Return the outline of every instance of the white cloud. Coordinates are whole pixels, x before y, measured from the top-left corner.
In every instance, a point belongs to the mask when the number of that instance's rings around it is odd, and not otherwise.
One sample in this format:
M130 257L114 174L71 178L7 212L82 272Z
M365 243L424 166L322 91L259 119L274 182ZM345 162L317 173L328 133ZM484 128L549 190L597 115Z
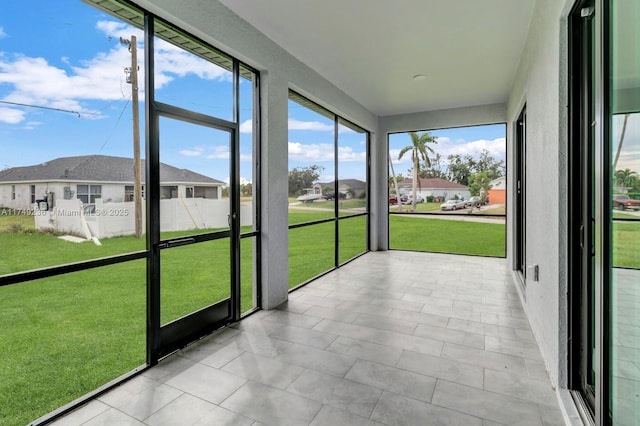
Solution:
M358 152L354 152L352 147L342 147L338 146L338 158L339 162L366 162L366 151Z
M43 124L43 122L34 121L30 121L25 124L24 129L28 130L32 130L39 126Z
M228 160L230 157L229 147L222 145L217 146L211 146L205 147L203 146L180 150L179 153L184 156L189 157L202 157L208 159L214 160L219 159L223 159ZM240 154L240 161L250 161L252 158L252 154Z
M8 36L7 34L1 26L0 28L0 39L4 38Z
M0 122L12 124L20 123L24 118L25 112L17 109L11 108L0 107Z
M102 118L102 113L87 106L86 101L110 101L129 99L131 88L126 82L124 70L131 62L131 56L127 46L117 42L120 38L131 39L131 35L136 35L138 44L139 81L144 81L144 67L142 43L144 39L142 31L126 24L114 21L98 21L95 27L117 43L108 51L98 53L92 58L71 64L68 57L55 58L69 66L64 68L53 65L51 60L40 57L29 57L16 52L12 56L5 54L0 56L0 84L6 84L14 89L3 98L7 101L60 109L78 112L85 118ZM156 88L166 87L175 78L193 74L205 80L231 81L231 73L221 68L166 42L159 40L156 44ZM26 113L13 109L9 110L5 108L0 114L0 121L16 124L26 119ZM6 35L0 27L0 38ZM141 98L145 95L141 86Z
M288 126L289 130L298 130L321 131L333 131L335 126L315 121L300 121L289 117L288 122Z
M448 146L444 145L444 152L438 147L437 152L439 152L445 157L452 154L454 155L458 154L462 156L469 155L477 159L484 149L488 151L489 155L495 159L505 159L506 151L506 138L499 138L491 140L484 140L484 139L467 142L462 141Z
M242 185L249 184L253 183L249 180L241 176L240 179L240 184ZM223 183L224 181L227 187L228 186L230 185L230 177L225 177L227 178L223 179Z
M315 162L332 161L334 158L334 149L333 144L302 144L298 142L289 142L288 147L289 159L302 162Z
M229 149L227 146L216 146L212 147L209 147L208 151L214 151L211 153L206 155L207 160L208 159L228 159L230 158L230 154Z
M253 129L253 123L251 119L245 121L240 124L240 132L243 133L252 133Z
M201 151L203 150L195 149L191 150L187 149L182 149L184 150L180 150L179 153L184 156L191 157L201 156L203 152Z

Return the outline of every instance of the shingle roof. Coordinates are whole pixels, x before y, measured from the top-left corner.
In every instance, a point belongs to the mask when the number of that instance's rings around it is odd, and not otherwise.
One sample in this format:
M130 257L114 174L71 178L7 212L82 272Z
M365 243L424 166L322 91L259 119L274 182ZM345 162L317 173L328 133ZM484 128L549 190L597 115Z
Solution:
M348 187L354 190L362 190L366 189L366 182L356 179L339 179L338 182L338 186L343 185ZM333 187L334 183L333 180L332 182L320 183L319 184L323 186L329 186Z
M98 155L88 155L86 156L63 157L32 166L16 167L0 171L0 182L47 181L60 181L123 182L133 182L133 158ZM186 169L181 169L162 163L160 163L160 177L162 182L175 182L211 184L224 184L223 182ZM143 171L145 161L141 160Z
M419 187L423 189L429 188L448 189L468 189L468 187L458 183L439 178L419 178ZM412 179L406 179L398 183L398 185L412 185Z

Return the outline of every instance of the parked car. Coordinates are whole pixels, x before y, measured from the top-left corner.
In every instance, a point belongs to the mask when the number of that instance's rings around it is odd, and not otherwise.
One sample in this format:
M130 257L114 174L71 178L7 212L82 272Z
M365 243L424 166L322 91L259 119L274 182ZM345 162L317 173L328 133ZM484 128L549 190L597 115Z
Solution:
M397 195L395 194L390 194L389 197L389 204L397 204L398 202ZM404 194L400 196L400 202L403 204L405 204L408 198L406 194Z
M412 194L408 194L410 195L402 196L401 198L401 202L404 204L412 204L413 199ZM424 197L422 195L418 194L416 194L416 203L424 203L425 201ZM406 197L404 200L403 197Z
M334 192L330 192L328 193L323 195L322 199L323 198L326 200L331 200L335 199L335 194ZM339 192L338 194L339 199L346 199L346 194L342 192Z
M612 204L613 202L613 208L621 210L630 209L636 210L640 209L640 200L635 200L626 195L619 194L613 196Z
M486 202L482 197L478 196L473 196L466 200L466 207L470 207L473 206L478 208L482 205L486 204Z
M451 199L440 205L440 207L442 211L453 210L462 209L466 208L466 201L460 200Z

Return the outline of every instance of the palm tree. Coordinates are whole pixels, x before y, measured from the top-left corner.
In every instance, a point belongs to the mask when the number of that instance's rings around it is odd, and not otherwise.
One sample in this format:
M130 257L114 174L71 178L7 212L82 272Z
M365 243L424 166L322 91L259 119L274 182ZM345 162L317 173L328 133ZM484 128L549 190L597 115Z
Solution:
M416 208L417 187L419 172L420 174L420 163L422 160L427 167L431 167L431 161L429 157L429 153L434 153L433 149L427 144L432 143L437 143L437 137L435 137L426 132L419 134L416 132L408 132L412 143L401 150L398 156L399 161L407 152L411 152L413 164L412 177L412 207L415 212Z
M616 170L614 173L614 180L616 184L622 187L629 188L634 186L638 179L638 174L634 171L628 169L622 170Z

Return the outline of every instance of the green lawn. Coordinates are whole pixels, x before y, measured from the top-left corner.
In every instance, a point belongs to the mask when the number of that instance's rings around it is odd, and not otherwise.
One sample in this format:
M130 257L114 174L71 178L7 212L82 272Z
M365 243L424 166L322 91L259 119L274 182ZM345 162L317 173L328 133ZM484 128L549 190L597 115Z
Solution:
M505 257L505 224L498 224L444 219L420 216L389 215L389 228L390 248L395 249L476 255Z

